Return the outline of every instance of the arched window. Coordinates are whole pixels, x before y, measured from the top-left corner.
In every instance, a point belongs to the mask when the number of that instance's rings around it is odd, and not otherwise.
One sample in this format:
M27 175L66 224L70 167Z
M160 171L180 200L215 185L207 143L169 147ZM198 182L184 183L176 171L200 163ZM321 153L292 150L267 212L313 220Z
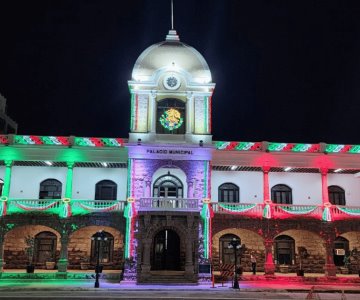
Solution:
M36 263L44 263L47 261L54 261L55 259L56 247L57 241L57 237L54 233L46 231L42 232L41 232L35 236L34 247L34 259Z
M40 183L40 186L39 199L61 199L62 191L62 183L59 181L55 179L46 179Z
M158 101L157 105L156 128L156 132L160 134L185 134L186 115L185 102L178 99L172 98L167 98L162 100Z
M177 198L183 198L183 185L179 178L173 175L168 172L168 174L161 176L154 182L153 189L153 197Z
M329 201L331 204L338 205L346 205L345 196L345 191L341 187L333 185L328 187Z
M294 260L295 244L295 240L289 236L285 235L281 235L275 238L275 256L277 264L279 264L292 265Z
M292 204L292 191L290 187L286 185L282 184L280 184L273 186L271 189L271 197L273 202L279 204Z
M2 179L0 179L0 196L2 193L4 183Z
M107 232L104 232L105 238L105 240L100 242L99 253L99 261L102 263L108 263L112 262L113 257L114 241L114 236ZM95 238L96 234L95 233L92 237L91 242L91 255L90 259L93 264L96 263L98 254L97 252L96 245L95 247L96 242Z
M117 196L117 184L114 182L110 180L102 180L96 184L95 196L95 200L116 200Z
M219 240L220 251L219 256L220 254L220 263L225 264L234 264L234 249L228 247L230 242L235 238L241 242L240 238L237 236L233 234L226 234L222 236L221 236ZM241 253L240 255L240 251L237 251L237 261L240 265L241 262L240 259Z
M218 190L219 200L218 199L219 202L232 203L238 203L239 201L239 187L236 185L232 183L225 183L221 185L220 185Z
M337 266L344 266L344 261L345 255L349 256L349 241L345 238L340 236L336 238L334 242L334 264Z

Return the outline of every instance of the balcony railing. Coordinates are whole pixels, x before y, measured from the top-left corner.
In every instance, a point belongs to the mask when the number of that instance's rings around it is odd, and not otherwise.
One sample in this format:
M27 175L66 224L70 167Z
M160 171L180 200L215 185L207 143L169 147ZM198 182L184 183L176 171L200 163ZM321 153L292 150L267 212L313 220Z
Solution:
M255 218L283 219L298 218L311 218L326 221L332 221L348 219L360 218L360 207L332 205L327 206L319 205L297 205L266 203L224 203L212 202L211 205L215 214L224 214ZM8 199L0 197L0 217L7 215L23 213L35 212L51 214L56 214L62 217L66 217L93 213L116 212L123 212L126 205L126 201L114 200L91 200L73 199L69 202L63 200L67 199L16 199L12 198ZM135 209L139 211L170 211L199 212L202 207L202 203L201 199L187 198L141 198L135 200Z
M190 212L199 211L200 209L199 203L200 203L199 199L189 198L141 198L139 202L139 206L138 207L139 211L185 211Z

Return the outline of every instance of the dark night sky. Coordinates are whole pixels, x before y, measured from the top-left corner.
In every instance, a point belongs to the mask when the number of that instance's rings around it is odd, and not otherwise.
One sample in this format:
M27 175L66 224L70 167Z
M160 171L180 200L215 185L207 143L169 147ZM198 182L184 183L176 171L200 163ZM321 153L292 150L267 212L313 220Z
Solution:
M182 41L194 47L203 54L210 67L216 87L213 99L213 140L347 143L360 144L359 126L360 104L360 1L253 1L219 0L215 1L175 0L175 26ZM7 0L0 3L0 91L8 100L8 114L19 123L19 134L128 137L130 98L127 83L136 59L145 48L164 39L170 25L170 0L86 1L44 0L30 1Z

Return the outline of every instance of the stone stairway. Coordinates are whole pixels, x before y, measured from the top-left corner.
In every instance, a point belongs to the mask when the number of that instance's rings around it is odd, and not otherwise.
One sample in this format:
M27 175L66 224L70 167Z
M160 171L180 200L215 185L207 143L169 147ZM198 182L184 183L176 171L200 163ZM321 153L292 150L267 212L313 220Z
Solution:
M194 275L194 278L186 278L185 276L185 272L183 271L169 271L166 270L162 271L151 271L150 274L151 276L145 279L145 278L140 282L137 284L145 284L150 285L154 284L165 285L184 285L182 284L191 285L198 285L197 280Z

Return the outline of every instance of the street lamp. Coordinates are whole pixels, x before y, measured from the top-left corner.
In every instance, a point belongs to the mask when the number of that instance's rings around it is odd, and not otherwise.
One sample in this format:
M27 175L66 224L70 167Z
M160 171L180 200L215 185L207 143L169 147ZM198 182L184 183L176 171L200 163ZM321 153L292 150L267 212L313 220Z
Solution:
M95 242L95 248L96 262L95 271L96 275L94 288L99 288L99 274L102 273L102 267L100 264L100 251L102 248L102 243L107 240L107 238L104 231L100 230L102 231L98 231L96 234L95 233L91 239Z
M239 289L239 285L237 277L237 250L241 249L244 245L241 245L239 240L235 238L233 238L232 241L229 242L228 247L230 249L234 249L234 257L235 267L233 283L233 289Z

